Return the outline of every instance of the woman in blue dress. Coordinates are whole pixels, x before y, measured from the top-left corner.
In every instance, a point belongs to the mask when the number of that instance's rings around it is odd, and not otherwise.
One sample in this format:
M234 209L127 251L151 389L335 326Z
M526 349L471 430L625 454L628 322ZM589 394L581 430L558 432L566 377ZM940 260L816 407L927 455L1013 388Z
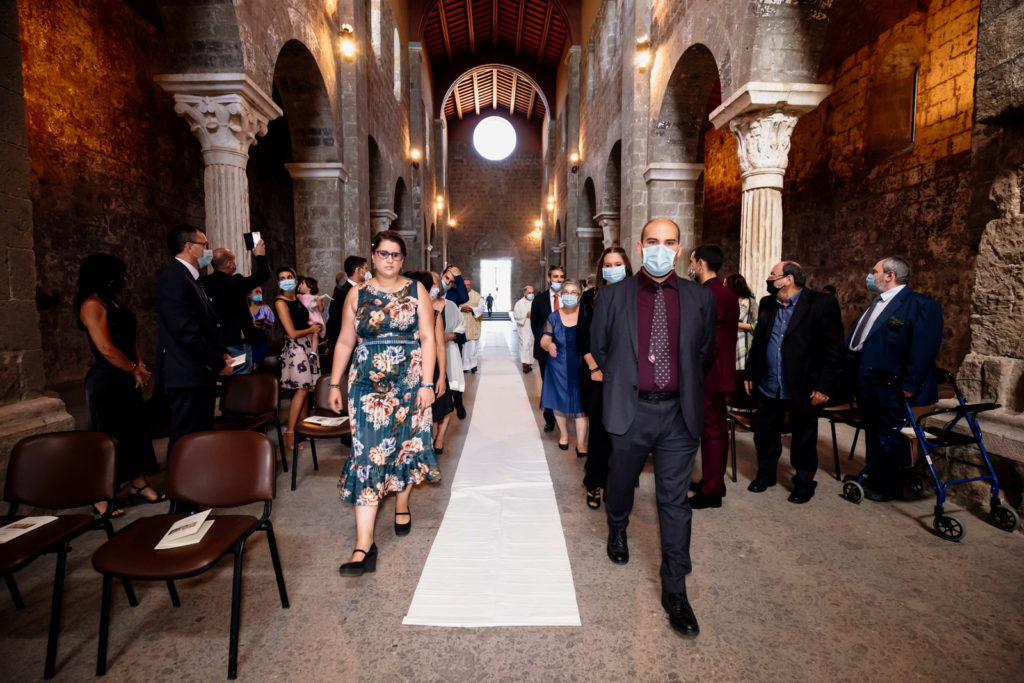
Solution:
M349 372L348 411L352 428L352 447L339 481L340 498L355 505L356 543L351 559L338 569L343 576L358 576L375 570L378 550L373 540L378 505L389 493L396 493L395 534L404 535L412 528L409 501L412 485L440 479L432 443L432 404L434 400L434 317L429 295L421 283L399 274L407 251L403 238L395 231L378 232L372 244L373 278L367 283L351 289L344 302L341 330L333 360L329 399L332 409L341 412L341 372L353 361Z
M576 454L581 458L586 456L588 419L582 405L580 390L580 374L581 360L577 350L576 329L579 316L579 301L581 289L578 282L570 279L563 282L560 294L560 307L551 313L544 325L539 346L551 356L546 365L541 401L541 408L553 410L559 433L559 448L566 451L569 445L568 418L575 419Z

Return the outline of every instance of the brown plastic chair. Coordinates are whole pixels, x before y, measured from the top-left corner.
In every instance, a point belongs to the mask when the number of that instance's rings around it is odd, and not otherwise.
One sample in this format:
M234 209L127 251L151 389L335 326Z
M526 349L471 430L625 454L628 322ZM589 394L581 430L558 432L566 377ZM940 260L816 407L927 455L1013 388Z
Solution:
M728 393L726 398L727 410L727 421L730 431L730 443L732 474L731 478L733 482L737 481L736 427L748 432L753 432L754 419L757 411L755 398L747 395L741 384L737 391ZM785 417L781 434L787 434L791 432L790 422L788 412ZM755 386L754 391L758 391Z
M130 580L165 581L174 607L181 606L173 581L203 574L228 554L234 555L229 648L228 679L236 679L243 553L245 542L255 531L265 531L283 609L290 607L270 517L275 485L275 461L272 444L265 435L249 432L222 432L208 431L185 435L174 444L169 461L166 492L171 501L206 508L235 507L263 501L264 509L261 517L246 515L221 515L208 517L215 521L200 543L173 549L159 550L153 549L173 523L183 518L182 514L160 514L137 520L101 546L92 557L93 567L103 575L103 582L97 668L97 676L106 673L110 612L111 581L114 577Z
M282 372L282 364L278 355L270 355L268 354L261 359L257 365L255 373L260 374L269 374L280 379Z
M116 441L108 435L88 432L60 432L27 437L18 442L11 453L3 497L10 503L8 515L0 518L0 527L25 517L17 514L19 505L50 509L76 508L105 501L110 511L116 490ZM13 575L43 554L56 552L57 558L43 678L54 677L67 555L72 540L89 530L103 529L110 538L114 535L109 519L85 514L65 515L0 546L0 568L17 609L23 609L24 605ZM130 602L137 602L130 586L126 582L125 587Z
M265 434L272 425L276 428L278 440L278 452L281 456L282 468L284 472L288 472L287 455L284 449L282 430L279 417L280 399L280 381L270 374L249 374L228 376L224 381L220 403L222 416L215 420L214 429L218 431L259 431Z
M314 469L319 471L315 444L316 439L333 438L341 439L346 436L351 435L351 422L347 421L339 427L327 427L308 423L301 421L296 425L293 450L291 491L296 489L298 448L303 439L309 440ZM312 411L314 415L321 415L335 417L339 415L331 409L328 399L330 378L322 375L315 386L312 404ZM342 409L340 416L348 415L347 404L347 382L343 380L341 384L342 400Z

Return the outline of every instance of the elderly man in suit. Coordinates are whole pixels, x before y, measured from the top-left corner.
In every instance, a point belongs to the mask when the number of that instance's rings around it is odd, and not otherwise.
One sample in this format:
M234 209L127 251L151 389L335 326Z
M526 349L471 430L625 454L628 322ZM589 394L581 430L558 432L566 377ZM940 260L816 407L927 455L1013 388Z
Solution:
M943 319L940 303L931 298L911 290L908 285L911 273L909 263L900 257L888 257L877 262L866 279L867 290L878 294L858 320L846 340L847 356L847 376L856 388L857 402L865 427L867 460L871 465L865 483L865 498L878 502L901 498L904 480L899 468L910 464L909 442L897 433L904 423L906 402L913 406L931 405L938 400L935 372L935 362L941 343Z
M246 296L269 278L270 272L265 255L266 242L262 239L252 250L253 274L247 277L236 272L236 256L227 248L214 249L212 263L214 271L202 277L203 287L221 321L227 353L232 356L245 355L246 362L234 368L231 374L249 374L252 370L253 360L251 343L256 337L256 330Z
M547 279L549 288L533 298L530 315L530 324L534 339L533 356L537 361L542 381L544 377L549 354L541 348L540 341L542 336L542 329L550 314L560 306L560 290L565 278L565 270L559 265L551 265L548 271ZM553 412L548 409L543 411L543 415L545 423L544 432L552 432L556 426Z
M838 304L835 298L805 287L806 277L798 263L787 261L774 265L767 283L771 295L763 298L759 305L758 319L746 367L745 391L755 398L757 407L753 428L759 470L747 490L757 493L763 492L776 484L778 462L782 453L781 434L788 413L792 435L790 459L795 472L789 502L797 504L807 503L813 496L817 485L814 479L818 464L817 441L819 408L835 395L842 370L842 348L843 328Z
M177 439L189 433L213 429L217 377L231 374L230 355L226 353L220 320L199 278L199 270L209 265L213 255L204 232L191 226L176 226L168 234L167 245L174 258L158 279L155 292L155 302L159 328L156 374L168 400L171 416L168 451Z
M626 530L633 503L634 487L649 453L653 455L661 544L662 605L668 614L671 627L682 636L696 636L700 629L687 597L685 579L691 568L690 553L691 509L687 496L694 459L703 425L703 377L713 355L716 311L714 296L709 289L675 275L672 265L683 249L677 224L661 217L646 224L637 247L644 266L637 275L604 288L596 301L591 328L591 352L603 375L604 426L612 443L607 484L608 554L613 563L624 564L629 558Z
M690 489L696 492L690 499L691 508L698 509L721 507L725 489L724 479L729 445L726 405L726 393L735 391L737 386L736 352L739 312L738 298L722 282L717 275L725 259L722 251L717 245L701 245L690 254L690 277L713 292L716 308L715 343L713 359L704 378L704 422L701 439L702 482L693 482Z

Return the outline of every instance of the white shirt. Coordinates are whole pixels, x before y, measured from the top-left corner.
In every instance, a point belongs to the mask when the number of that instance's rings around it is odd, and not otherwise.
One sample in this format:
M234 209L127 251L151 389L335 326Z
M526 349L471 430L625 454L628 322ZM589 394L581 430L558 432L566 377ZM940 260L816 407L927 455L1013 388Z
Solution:
M882 303L875 307L870 318L864 323L869 332L877 320L881 315L888 304L896 295L906 287L904 283L879 294ZM859 346L851 347L850 351L861 351L863 345L863 340ZM861 324L859 322L854 328L854 334L856 339L856 333ZM866 332L864 338L866 341Z
M513 316L518 326L522 327L529 322L528 314L530 313L533 303L524 296L517 301L513 309Z
M350 279L347 278L347 283L354 287L358 287L358 284Z
M198 280L200 275L198 269L188 262L176 256L175 259L184 265L192 275L194 279Z

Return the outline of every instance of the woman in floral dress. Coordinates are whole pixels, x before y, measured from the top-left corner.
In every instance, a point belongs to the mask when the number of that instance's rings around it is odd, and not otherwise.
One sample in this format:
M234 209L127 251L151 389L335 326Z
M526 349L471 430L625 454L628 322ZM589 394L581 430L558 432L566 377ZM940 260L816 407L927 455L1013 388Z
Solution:
M282 365L281 390L295 390L290 404L287 428L283 433L286 449L291 450L294 444L294 431L300 416L305 416L307 395L315 386L320 376L319 361L314 340L320 332L320 326L309 322L308 311L296 297L297 279L293 268L286 266L277 269L279 294L275 301L277 317L285 333L284 344L280 357Z
M352 421L352 447L339 481L340 498L355 505L356 545L350 560L339 568L342 576L358 576L376 569L377 549L373 539L378 505L387 494L396 493L395 533L403 536L411 527L409 500L412 485L440 479L432 443L431 424L434 395L433 375L435 354L434 321L429 294L421 284L399 274L407 251L403 238L393 230L377 233L372 245L372 259L375 275L368 283L351 289L344 303L341 330L333 361L329 399L333 410L341 412L341 374L352 358L349 374L348 412Z

